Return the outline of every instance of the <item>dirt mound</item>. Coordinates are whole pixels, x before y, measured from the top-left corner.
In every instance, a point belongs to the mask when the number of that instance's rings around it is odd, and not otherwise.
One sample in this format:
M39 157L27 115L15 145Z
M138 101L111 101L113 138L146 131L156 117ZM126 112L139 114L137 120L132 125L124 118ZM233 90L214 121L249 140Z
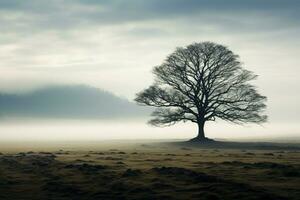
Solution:
M85 163L83 164L69 164L65 165L64 169L75 169L85 173L91 174L99 172L99 171L107 168L106 166L100 165L93 165Z
M125 177L136 177L141 175L142 173L142 171L137 169L127 169L123 174L122 176Z
M208 175L204 173L196 172L195 171L184 168L174 167L154 167L156 168L152 168L152 170L162 175L166 175L175 176L180 178L184 178L183 177L192 179L196 181L205 182L214 182L218 181L218 178L214 176Z

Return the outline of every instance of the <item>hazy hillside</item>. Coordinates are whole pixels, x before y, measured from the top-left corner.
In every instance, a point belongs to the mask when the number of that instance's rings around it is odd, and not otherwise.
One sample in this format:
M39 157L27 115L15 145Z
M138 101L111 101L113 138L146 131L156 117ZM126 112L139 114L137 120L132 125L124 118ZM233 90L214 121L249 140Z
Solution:
M10 94L0 94L0 115L3 117L27 117L76 118L102 118L125 117L131 117L144 116L148 114L146 108L137 105L113 94L96 88L80 85L74 86L54 86L41 89L25 94L14 95Z

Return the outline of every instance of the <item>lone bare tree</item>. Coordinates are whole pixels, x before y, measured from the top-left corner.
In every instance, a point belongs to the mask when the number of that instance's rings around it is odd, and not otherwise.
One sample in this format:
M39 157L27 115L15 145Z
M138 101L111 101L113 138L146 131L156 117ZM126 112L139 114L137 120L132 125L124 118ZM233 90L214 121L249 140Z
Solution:
M154 84L138 94L135 100L140 104L156 107L155 111L151 115L156 117L149 121L150 124L158 126L175 124L180 121L190 121L198 124L198 135L192 141L207 141L204 132L204 126L206 121L215 121L217 118L239 124L250 122L257 123L261 123L267 121L267 116L260 113L265 109L266 96L259 95L255 87L248 82L258 77L250 71L243 69L239 60L239 56L235 54L226 47L221 45L210 42L205 42L201 43L195 43L183 48L177 48L176 51L169 55L161 65L155 67L153 71L156 77Z

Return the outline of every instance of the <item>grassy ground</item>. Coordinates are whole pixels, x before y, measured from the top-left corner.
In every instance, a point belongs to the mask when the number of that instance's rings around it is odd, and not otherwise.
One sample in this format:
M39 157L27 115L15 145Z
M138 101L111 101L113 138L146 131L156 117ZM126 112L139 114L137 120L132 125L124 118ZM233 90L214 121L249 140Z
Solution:
M104 144L87 148L82 147L61 149L49 148L47 152L40 147L30 151L19 152L4 150L0 158L0 199L12 200L17 199L21 200L50 199L56 200L97 199L206 199L212 200L225 199L261 199L265 200L288 199L293 200L300 199L300 150L261 150L221 149L192 147L161 144L142 144L118 145Z

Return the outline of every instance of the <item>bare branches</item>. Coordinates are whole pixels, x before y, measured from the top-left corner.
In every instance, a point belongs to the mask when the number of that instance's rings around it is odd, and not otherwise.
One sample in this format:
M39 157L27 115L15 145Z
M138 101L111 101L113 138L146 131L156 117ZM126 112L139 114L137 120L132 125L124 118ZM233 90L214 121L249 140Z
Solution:
M236 123L244 123L248 122L261 123L266 121L267 115L260 115L265 108L266 97L260 95L254 87L248 82L254 80L257 76L252 73L242 68L239 57L224 46L209 42L191 44L184 48L178 48L170 55L166 59L161 65L154 68L153 72L156 77L155 84L151 86L147 89L137 94L136 101L141 104L158 108L152 114L155 118L150 121L151 124L160 125L170 125L180 121L191 121L196 123L208 121L213 121L218 118L224 120Z
M167 108L157 108L152 114L152 116L155 116L155 118L149 121L149 124L156 126L169 126L174 124L180 121L191 121L196 123L197 121L196 117L193 115L186 113L183 109L179 108L175 109Z

